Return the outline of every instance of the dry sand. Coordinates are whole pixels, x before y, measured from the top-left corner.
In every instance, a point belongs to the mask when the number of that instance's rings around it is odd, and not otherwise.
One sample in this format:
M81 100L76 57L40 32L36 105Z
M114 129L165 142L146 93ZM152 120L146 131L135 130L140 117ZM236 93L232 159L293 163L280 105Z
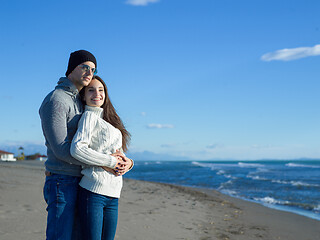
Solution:
M196 189L125 179L119 207L119 222L116 236L117 240L130 240L134 239L145 240L169 240L177 239L204 240L208 239L229 240L313 240L320 239L320 221L315 220L294 214L267 208L257 204L229 197L215 191ZM42 164L24 161L14 163L0 162L0 240L15 240L19 239L30 240L45 239L46 213L46 205L43 199L42 190L45 177Z

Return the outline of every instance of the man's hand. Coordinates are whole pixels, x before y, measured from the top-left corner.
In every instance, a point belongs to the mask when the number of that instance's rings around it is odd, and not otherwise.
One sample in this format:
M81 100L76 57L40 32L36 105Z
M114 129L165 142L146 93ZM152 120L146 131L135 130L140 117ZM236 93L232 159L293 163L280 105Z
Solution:
M116 170L103 166L100 167L102 168L106 171L117 176L120 175L114 171Z

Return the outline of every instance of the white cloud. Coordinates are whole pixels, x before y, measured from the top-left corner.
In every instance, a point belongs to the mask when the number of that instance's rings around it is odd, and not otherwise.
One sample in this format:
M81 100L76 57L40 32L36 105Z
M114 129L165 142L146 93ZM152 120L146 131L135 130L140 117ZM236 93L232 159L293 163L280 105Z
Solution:
M315 56L320 55L320 44L312 47L301 47L297 48L285 49L277 50L277 51L264 54L261 58L261 60L266 61L280 60L281 61L289 61L298 59L306 57Z
M277 146L265 145L253 144L251 147L251 148L256 149L268 149L276 147Z
M127 0L126 3L127 4L137 6L145 6L149 4L150 3L155 3L161 1L159 0Z
M159 129L168 128L174 128L174 126L170 124L157 124L151 123L153 124L149 124L148 123L147 128L155 128Z
M176 144L163 144L162 143L161 148L172 148L176 147Z
M146 112L141 112L141 116L146 116Z
M205 147L209 149L214 149L218 147L220 145L218 144L211 144Z

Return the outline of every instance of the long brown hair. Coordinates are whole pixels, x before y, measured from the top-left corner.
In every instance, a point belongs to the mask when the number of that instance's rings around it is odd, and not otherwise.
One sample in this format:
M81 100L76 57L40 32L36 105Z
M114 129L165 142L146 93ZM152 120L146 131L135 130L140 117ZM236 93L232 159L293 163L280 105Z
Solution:
M125 153L128 149L129 141L130 141L131 135L126 129L122 121L116 111L109 97L107 87L105 83L99 76L95 75L96 76L93 76L92 80L95 79L102 83L105 93L105 99L104 104L100 107L103 108L103 119L108 122L116 128L119 129L122 135L122 148ZM84 101L85 87L80 91L81 100Z

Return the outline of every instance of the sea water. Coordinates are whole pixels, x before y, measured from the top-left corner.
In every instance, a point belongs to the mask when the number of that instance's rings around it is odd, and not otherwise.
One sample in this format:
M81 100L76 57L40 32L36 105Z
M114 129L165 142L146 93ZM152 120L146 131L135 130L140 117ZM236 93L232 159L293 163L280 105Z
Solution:
M173 184L192 187L214 189L231 196L259 203L269 207L292 212L306 216L320 221L320 160L308 161L223 161L157 161L136 161L134 169L125 175L128 178Z

